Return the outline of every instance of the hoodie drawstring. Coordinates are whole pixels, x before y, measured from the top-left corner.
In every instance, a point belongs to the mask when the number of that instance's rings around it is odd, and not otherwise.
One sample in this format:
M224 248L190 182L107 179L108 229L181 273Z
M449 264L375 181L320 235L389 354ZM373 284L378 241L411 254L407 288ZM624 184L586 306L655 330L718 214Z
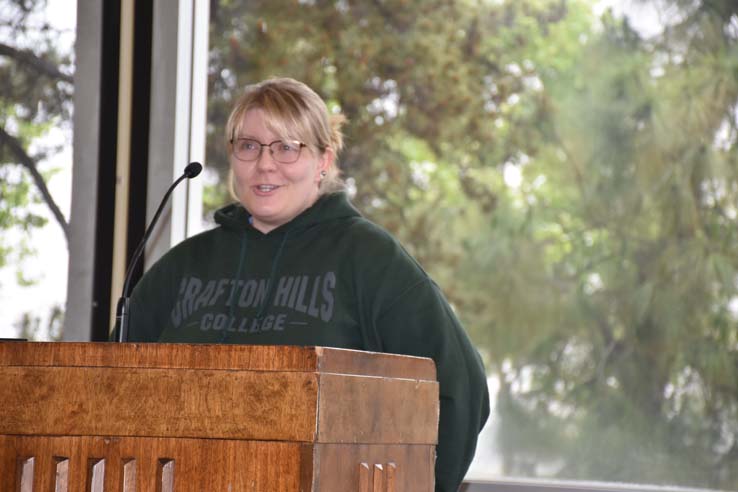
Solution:
M248 240L246 231L241 235L241 241L239 257L239 261L230 297L228 302L230 303L230 317L233 321L235 313L235 295L238 282L241 278L247 247ZM225 328L220 340L220 343L224 343L227 339L230 332Z
M268 279L267 288L267 292L257 313L257 319L261 319L266 315L271 298L274 290L274 286L276 283L276 278L277 267L281 258L284 247L291 230L287 230L284 235L272 263L271 271Z
M257 312L256 319L260 320L267 314L269 304L274 291L274 286L276 283L276 275L279 263L286 243L291 230L287 230L284 235L272 263L270 274L267 283L267 291ZM232 321L235 317L235 298L236 288L241 278L247 250L247 233L244 232L241 239L241 244L239 258L239 262L236 273L230 300L230 317ZM225 329L219 343L224 343L228 338L230 331Z

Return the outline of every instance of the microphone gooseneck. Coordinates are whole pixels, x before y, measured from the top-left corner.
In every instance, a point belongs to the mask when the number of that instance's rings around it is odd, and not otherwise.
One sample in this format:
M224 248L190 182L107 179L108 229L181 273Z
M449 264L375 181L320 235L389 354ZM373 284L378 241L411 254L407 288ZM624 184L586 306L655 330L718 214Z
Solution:
M127 269L121 296L118 301L116 309L116 329L118 336L117 342L126 342L128 335L128 328L130 304L130 285L134 268L142 255L147 241L153 230L171 194L176 187L182 180L196 177L202 170L202 165L197 162L191 162L186 166L182 175L169 187L161 201L159 206L151 222L147 228L142 239L134 252Z

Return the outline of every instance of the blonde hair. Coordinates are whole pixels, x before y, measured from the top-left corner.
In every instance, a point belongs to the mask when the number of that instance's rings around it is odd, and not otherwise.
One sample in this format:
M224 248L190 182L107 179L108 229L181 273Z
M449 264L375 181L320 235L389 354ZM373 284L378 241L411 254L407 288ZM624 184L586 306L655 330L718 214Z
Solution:
M226 132L227 147L230 155L233 139L238 135L246 113L252 109L261 109L264 115L266 127L281 139L302 141L311 151L321 155L329 148L333 151L336 157L332 166L328 169L319 186L319 194L324 194L344 189L345 185L340 175L340 171L337 165L337 156L343 147L343 139L341 127L345 120L342 114L330 114L324 101L307 85L293 78L271 78L258 83L246 86L243 93L237 101L227 121ZM238 200L234 187L233 170L229 174L229 188L232 196Z

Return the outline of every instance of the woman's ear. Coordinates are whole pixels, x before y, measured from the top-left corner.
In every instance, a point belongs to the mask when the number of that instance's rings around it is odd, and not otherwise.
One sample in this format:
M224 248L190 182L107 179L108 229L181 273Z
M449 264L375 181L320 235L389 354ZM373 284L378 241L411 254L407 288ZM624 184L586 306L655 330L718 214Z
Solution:
M324 151L320 159L317 171L317 180L319 181L331 170L335 163L336 154L331 147L327 147Z

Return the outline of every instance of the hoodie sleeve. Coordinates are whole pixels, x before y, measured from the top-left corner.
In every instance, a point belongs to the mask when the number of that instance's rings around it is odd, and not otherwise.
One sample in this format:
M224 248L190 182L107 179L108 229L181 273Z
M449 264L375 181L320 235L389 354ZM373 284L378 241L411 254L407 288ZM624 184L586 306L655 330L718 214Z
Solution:
M489 398L484 367L479 355L441 291L409 254L393 239L387 250L387 243L377 246L372 255L372 264L367 275L364 295L370 297L371 327L380 351L433 358L436 364L440 393L440 416L436 466L436 492L456 492L474 456L477 438L489 415Z

